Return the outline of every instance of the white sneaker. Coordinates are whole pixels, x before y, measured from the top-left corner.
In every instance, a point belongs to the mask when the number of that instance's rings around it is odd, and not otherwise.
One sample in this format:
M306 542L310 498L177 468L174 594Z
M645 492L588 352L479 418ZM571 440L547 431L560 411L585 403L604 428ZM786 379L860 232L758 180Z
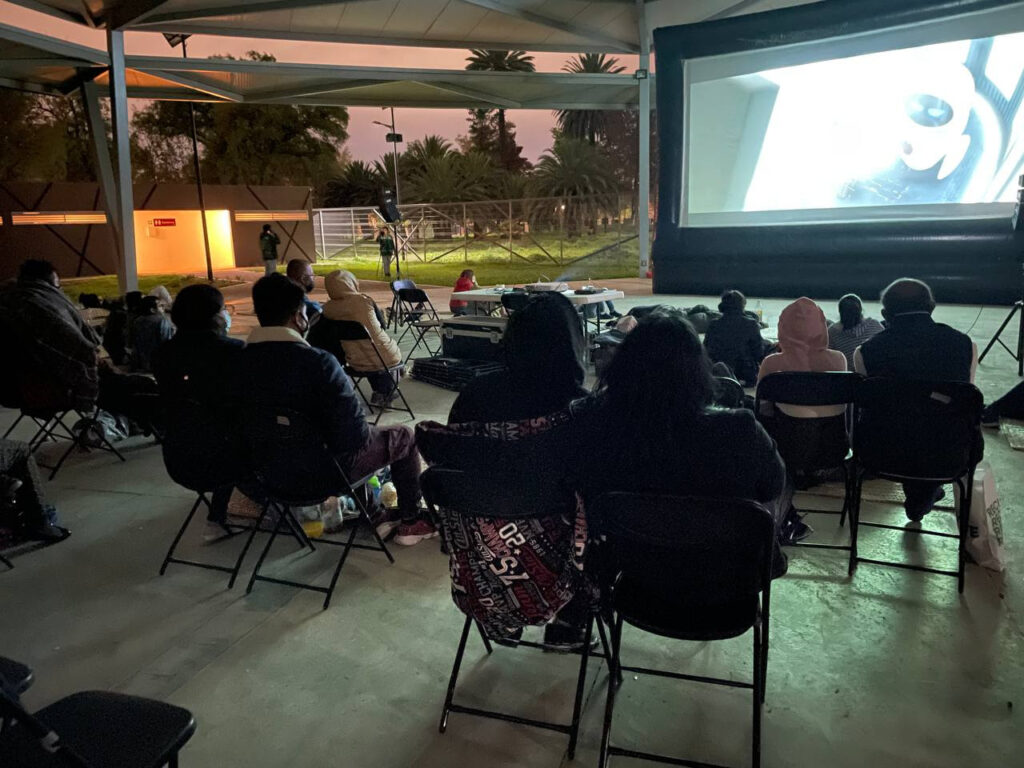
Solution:
M202 536L204 545L214 543L228 536L229 532L221 524L207 521Z

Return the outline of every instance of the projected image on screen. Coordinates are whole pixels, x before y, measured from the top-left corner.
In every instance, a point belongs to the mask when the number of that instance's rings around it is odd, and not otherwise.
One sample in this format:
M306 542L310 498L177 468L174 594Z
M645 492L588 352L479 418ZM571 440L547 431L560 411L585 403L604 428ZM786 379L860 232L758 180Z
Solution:
M1013 202L1024 163L1024 33L855 56L694 83L689 92L688 176L687 207L690 214L712 214L948 204Z

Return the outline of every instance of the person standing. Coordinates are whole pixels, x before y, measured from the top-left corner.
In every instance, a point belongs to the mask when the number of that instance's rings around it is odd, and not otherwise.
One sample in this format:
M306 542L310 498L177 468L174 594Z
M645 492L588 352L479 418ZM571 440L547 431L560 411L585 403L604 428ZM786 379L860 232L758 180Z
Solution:
M387 228L384 227L380 229L376 238L379 248L380 257L383 267L383 273L385 277L391 277L390 268L391 260L396 255L395 242ZM398 266L396 257L396 271Z
M261 253L265 268L265 276L276 272L278 261L277 247L280 243L280 238L272 229L270 224L264 224L259 239Z

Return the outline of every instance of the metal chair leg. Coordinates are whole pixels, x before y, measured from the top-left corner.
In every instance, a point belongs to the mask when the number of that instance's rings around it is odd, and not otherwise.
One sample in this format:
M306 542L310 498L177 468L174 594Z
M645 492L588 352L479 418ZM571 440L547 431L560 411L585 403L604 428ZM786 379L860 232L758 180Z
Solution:
M970 508L973 490L973 471L965 478L956 481L960 505L958 518L959 530L958 570L958 593L962 594L965 587L965 577L967 557L966 548L970 523Z
M270 506L269 502L268 504L264 505L250 533L242 550L237 559L229 580L228 589L232 589L246 556L256 535L260 528Z
M759 768L760 764L762 718L763 704L763 682L762 631L760 620L753 627L753 678L752 701L753 707L752 730L752 768Z
M599 756L598 768L607 768L610 745L610 737L613 720L615 698L618 687L611 678L608 685ZM615 669L621 669L621 659L619 653L619 643L615 638L621 638L622 622L620 618L611 629L613 638L613 653L615 657Z
M323 605L323 611L328 608L341 571L352 548L352 546L357 530L357 525L352 525L349 535L331 579L325 597Z
M176 548L183 536L203 500L202 494L199 494L184 522L172 542L166 554L162 564L159 570L159 575L164 575L170 561Z
M567 750L567 754L570 760L574 759L579 729L588 664L590 656L590 646L594 621L592 616L587 624L579 669L572 719L569 734L569 742Z
M493 654L493 647L490 640L482 626L479 622L475 622L477 628L483 644L488 655Z
M9 436L15 429L21 421L25 418L25 414L22 411L11 425L4 433L2 439L7 439Z
M851 578L856 571L858 559L858 542L859 524L862 490L863 474L859 467L854 469L855 474L853 484L853 497L851 501L850 516L851 533L848 574Z
M454 696L457 680L464 654L472 619L467 617L464 624L463 630L461 635L455 660L450 677L449 683L439 725L439 732L443 734L446 730L448 717Z
M13 570L14 566L11 560L2 554L0 554L0 562L9 570Z
M369 516L368 511L362 499L359 498L358 490L353 489L353 498L360 512L360 518L359 522L366 524L371 532L377 543L379 548L385 555L390 563L394 564L394 558L386 544L378 533ZM366 488L365 485L361 490L365 492Z
M246 594L250 594L252 590L260 569L267 556L280 529L282 523L290 513L289 508L285 505L279 505L278 509L279 515L273 530L258 560L250 577L246 590Z

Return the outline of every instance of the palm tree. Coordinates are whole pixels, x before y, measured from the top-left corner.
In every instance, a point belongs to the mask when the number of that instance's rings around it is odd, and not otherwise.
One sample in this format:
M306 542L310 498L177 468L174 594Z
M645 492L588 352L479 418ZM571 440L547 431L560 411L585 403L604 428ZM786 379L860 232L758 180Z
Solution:
M478 153L462 154L451 152L446 155L428 158L421 169L419 169L410 177L408 186L410 198L422 202L438 203L474 200L484 195L494 174L494 169L490 159Z
M324 206L329 207L374 206L378 204L379 191L383 183L377 170L366 163L361 161L352 161L345 168L340 177L330 180L327 184L324 199Z
M423 138L412 141L408 146L402 159L407 159L412 166L417 166L431 158L444 157L453 152L452 144L446 139L438 135L428 135Z
M615 191L616 184L612 165L599 149L586 141L565 137L556 140L552 148L543 154L533 173L532 182L537 193L543 196L563 199L565 221L570 237L579 233L588 211L593 212L609 202Z
M532 55L520 50L506 51L470 49L471 56L467 57L466 69L470 71L520 72L534 72L535 67ZM497 109L497 156L506 168L510 167L518 153L514 141L510 139L504 109ZM476 109L477 117L482 117L486 112Z
M608 124L606 112L601 110L561 110L556 112L558 128L563 135L574 138L587 140L592 145L608 136ZM561 70L572 73L596 73L617 74L624 71L625 67L618 65L618 59L603 54L585 53L567 61Z

